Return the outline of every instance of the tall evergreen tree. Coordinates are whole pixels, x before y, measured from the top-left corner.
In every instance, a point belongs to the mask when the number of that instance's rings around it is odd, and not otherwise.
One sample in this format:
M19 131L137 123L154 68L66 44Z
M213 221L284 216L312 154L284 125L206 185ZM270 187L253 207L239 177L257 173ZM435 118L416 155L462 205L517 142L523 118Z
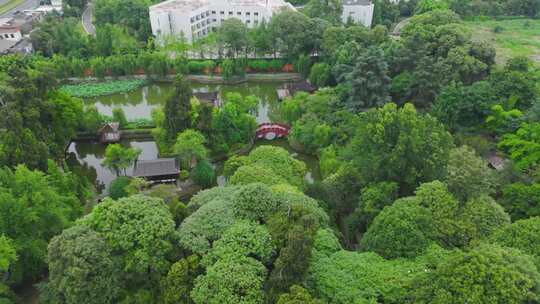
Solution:
M348 97L346 101L346 106L357 113L363 109L377 106L381 106L390 101L389 91L390 87L391 79L388 75L388 65L384 57L383 51L377 47L370 47L357 58L355 66L347 73L342 74L339 79L349 90Z
M172 145L175 141L178 133L179 133L186 129L190 128L191 124L190 111L191 113L191 103L192 91L191 86L188 80L182 76L178 76L175 80L174 85L174 92L166 101L164 109L165 115L164 128L167 142Z

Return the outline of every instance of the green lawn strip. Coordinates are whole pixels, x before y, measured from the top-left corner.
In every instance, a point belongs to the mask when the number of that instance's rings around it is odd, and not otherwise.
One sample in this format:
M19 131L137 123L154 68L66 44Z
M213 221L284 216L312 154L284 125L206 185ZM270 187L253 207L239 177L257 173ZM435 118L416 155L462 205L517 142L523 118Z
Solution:
M77 97L84 98L95 97L114 94L121 93L125 93L136 89L146 84L148 82L145 80L133 79L135 80L117 80L105 82L93 83L86 83L71 85L65 85L61 87L62 91L72 96Z
M497 51L497 63L504 64L509 58L517 56L526 56L534 60L540 67L540 20L528 19L522 18L520 19L494 20L476 21L465 22L466 26L470 29L473 35L473 40L478 41L486 41L493 44ZM500 31L496 33L494 28L498 28Z
M25 0L12 0L2 5L0 5L0 14L3 14L15 8L21 4L24 3Z

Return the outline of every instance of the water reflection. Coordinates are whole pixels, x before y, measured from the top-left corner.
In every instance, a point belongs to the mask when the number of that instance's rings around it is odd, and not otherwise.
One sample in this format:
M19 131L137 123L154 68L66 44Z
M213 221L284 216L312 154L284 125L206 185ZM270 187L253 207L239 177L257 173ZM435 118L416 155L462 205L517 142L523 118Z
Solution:
M172 91L172 83L155 83L127 93L117 94L86 99L87 102L95 105L100 113L111 117L113 108L118 107L123 109L128 120L132 120L140 118L151 118L151 114L153 109L160 107ZM258 97L260 101L256 115L258 123L269 122L272 120L272 113L277 113L277 108L279 105L276 89L283 83L250 83L252 82L233 85L191 84L195 92L209 92L218 91L222 99L229 93L239 93L243 96L253 95Z
M76 158L82 166L79 169L95 183L96 187L100 193L106 193L107 188L114 179L116 179L116 175L110 170L104 167L102 164L104 158L106 146L96 141L80 141L78 142L72 142L68 149L68 160ZM121 144L125 147L139 148L141 152L138 160L150 160L158 158L158 151L156 143L153 141L121 141ZM126 170L128 176L132 174L133 168L131 167Z

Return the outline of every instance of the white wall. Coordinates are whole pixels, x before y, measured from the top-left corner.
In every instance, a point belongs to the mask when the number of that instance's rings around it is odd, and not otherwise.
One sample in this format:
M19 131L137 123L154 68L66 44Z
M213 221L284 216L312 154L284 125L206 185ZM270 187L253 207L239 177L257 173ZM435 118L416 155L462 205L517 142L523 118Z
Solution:
M221 26L222 21L232 18L236 18L240 20L250 28L257 26L264 20L268 21L274 13L273 8L254 5L239 6L235 5L231 5L226 2L216 1L208 5L197 9L190 12L186 12L181 9L164 10L160 8L154 9L150 7L150 19L153 35L157 37L170 35L179 36L182 31L188 42L192 42L195 39L206 36L214 28Z
M374 9L374 5L373 3L369 5L344 5L343 8L342 20L345 24L350 17L355 23L361 24L367 27L371 27L373 18Z
M3 39L13 41L19 41L22 39L22 35L20 31L13 32L15 31L11 30L6 30L0 29L0 39Z

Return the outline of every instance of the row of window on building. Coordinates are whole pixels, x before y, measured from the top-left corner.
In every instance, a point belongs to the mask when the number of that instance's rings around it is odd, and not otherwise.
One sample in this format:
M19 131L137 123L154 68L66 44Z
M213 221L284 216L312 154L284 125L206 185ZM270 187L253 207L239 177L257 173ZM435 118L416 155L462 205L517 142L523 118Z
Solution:
M210 11L206 11L193 17L191 17L191 23L194 23L205 18L210 16ZM232 11L228 11L228 16L233 16L234 14L234 12ZM244 15L247 16L251 16L251 12L244 12ZM236 13L237 16L242 16L242 12L238 11ZM219 15L225 15L225 11L220 11ZM255 16L259 16L259 14L258 12L254 12L253 15ZM212 11L211 13L212 15L216 15L217 13L216 11Z
M0 39L5 39L3 38L7 39L11 38L14 39L15 37L15 35L13 34L7 34L7 33L3 35L0 34Z

